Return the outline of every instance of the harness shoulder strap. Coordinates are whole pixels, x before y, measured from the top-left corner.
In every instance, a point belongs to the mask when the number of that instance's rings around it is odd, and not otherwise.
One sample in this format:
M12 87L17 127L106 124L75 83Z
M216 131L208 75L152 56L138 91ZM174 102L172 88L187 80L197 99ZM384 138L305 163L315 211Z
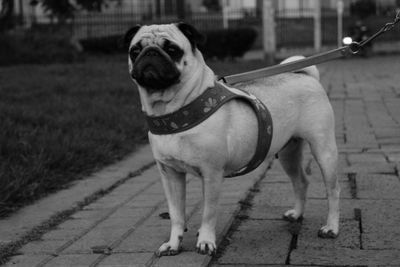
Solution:
M235 97L243 100L249 104L253 109L257 118L258 126L258 136L256 150L252 158L247 165L238 170L233 173L226 176L227 178L234 177L246 174L257 168L265 159L269 151L271 144L273 132L273 127L272 118L269 111L265 105L258 99L254 96L242 90L234 89L222 85L228 90L234 90L237 92Z

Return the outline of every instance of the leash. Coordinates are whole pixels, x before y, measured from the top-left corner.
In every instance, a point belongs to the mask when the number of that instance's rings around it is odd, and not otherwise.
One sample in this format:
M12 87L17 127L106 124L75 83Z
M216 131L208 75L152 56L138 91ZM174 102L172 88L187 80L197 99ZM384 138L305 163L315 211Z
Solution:
M373 35L367 39L359 43L357 42L353 42L349 45L338 48L322 53L311 56L303 59L269 67L259 69L247 72L227 76L219 78L225 83L232 84L255 79L265 77L276 75L282 73L295 71L312 65L316 65L321 63L335 59L340 58L346 55L359 53L364 46L382 34L393 29L396 24L400 21L400 11L398 11L393 21L385 24L380 30Z

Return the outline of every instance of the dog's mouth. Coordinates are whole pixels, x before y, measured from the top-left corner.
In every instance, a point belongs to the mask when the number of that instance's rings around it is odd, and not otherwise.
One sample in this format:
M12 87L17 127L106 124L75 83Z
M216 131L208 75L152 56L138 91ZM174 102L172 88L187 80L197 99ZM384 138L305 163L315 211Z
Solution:
M167 54L157 47L146 47L140 54L135 61L133 65L133 69L131 75L137 82L140 85L147 89L162 90L167 88L175 84L179 83L180 73L175 64L169 57Z

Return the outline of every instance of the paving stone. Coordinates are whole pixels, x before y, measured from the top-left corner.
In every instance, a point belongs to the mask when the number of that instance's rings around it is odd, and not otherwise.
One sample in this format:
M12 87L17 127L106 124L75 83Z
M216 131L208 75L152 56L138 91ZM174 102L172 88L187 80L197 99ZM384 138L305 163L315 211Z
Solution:
M363 246L364 249L380 249L378 250L387 249L395 249L399 250L400 255L400 231L397 229L399 225L386 225L382 224L378 230L376 226L370 225L363 227L363 232L362 236Z
M317 219L319 222L321 219L321 227L325 221L326 217L327 219L328 211L328 206L327 199L308 199L306 203L305 210L305 215L304 213L305 220L313 220ZM361 208L356 204L359 203L351 199L340 199L340 218L346 220L352 220L355 218L354 211L355 208ZM320 228L316 228L315 231L316 231Z
M73 238L78 236L81 231L74 229L55 229L43 235L42 238L44 240L62 240L67 241L73 239Z
M362 214L362 225L363 231L362 235L363 247L366 249L400 249L400 216L396 216L400 213L400 200L361 200L356 204L360 207Z
M158 195L149 195L144 193L139 195L124 205L126 207L135 208L141 208L152 207L159 203L160 201L164 200L166 201L164 194L165 193L161 193Z
M161 245L163 243L167 241L169 237L170 231L170 226L162 227L150 227L146 225L142 225L144 226L139 227L130 235L121 242L114 250L114 252L135 253L143 252L147 252L154 253Z
M48 256L49 255L19 255L11 258L4 266L5 267L31 267L36 265L45 260Z
M277 220L282 219L283 213L292 208L292 206L272 206L268 204L261 204L260 202L260 204L252 206L247 212L247 217L248 215L250 219L263 220Z
M362 131L363 132L346 133L346 143L353 145L362 145L362 147L369 148L378 147L378 143L374 135L372 134L367 134Z
M307 196L309 198L326 198L326 189L325 184L320 182L316 183L311 182L309 185ZM350 185L347 181L345 182L340 182L340 186L341 190L340 195L341 198L352 198L351 194Z
M130 198L131 196L122 195L125 197L119 196L105 197L85 207L84 206L84 210L88 210L105 209L109 209L114 208L120 205Z
M363 148L359 146L353 146L349 144L338 144L338 150L340 154L343 154L347 155L347 153L361 153L363 150Z
M351 143L347 143L343 144L338 144L338 150L341 152L345 153L345 151L349 151L347 152L354 151L354 152L361 151L366 151L366 150L379 148L379 146L378 144L370 145L362 143L357 144Z
M400 199L400 182L397 176L391 175L374 175L362 174L356 176L357 190L357 197L361 199Z
M160 195L158 194L164 195L164 192L163 187L161 182L162 181L158 182L153 185L145 191L146 194L151 195Z
M378 141L379 144L385 144L389 145L392 144L396 144L400 143L400 134L398 136L392 137L379 138ZM400 132L400 130L398 131Z
M107 218L106 220L111 219L121 219L124 221L129 218L133 221L131 222L134 223L141 219L147 215L151 212L153 207L137 208L133 208L125 206L123 206L118 209Z
M385 156L381 153L364 153L360 154L348 154L348 159L350 163L351 164L364 163L366 162L371 163L369 162L378 163L385 163L387 162Z
M70 218L72 219L69 219L58 226L59 229L74 229L81 230L86 229L92 226L96 221L96 220L78 219Z
M133 227L141 218L140 216L136 217L134 216L130 216L128 217L111 217L106 220L102 222L98 225L95 227L98 229L102 229L107 232L108 228L123 228L127 229Z
M395 164L391 163L374 163L364 162L366 163L361 163L353 164L352 166L344 168L342 172L349 173L357 173L364 174L368 173L373 174L373 173L388 174L394 174L395 172Z
M100 246L109 246L115 241L122 237L122 235L128 231L128 227L124 226L121 226L117 228L107 228L107 231L101 228L96 228L92 230L67 248L61 253L65 254L86 253L91 253L93 247Z
M75 266L73 267L83 266L87 267L88 266L96 260L99 256L100 255L92 254L77 254L73 255L61 255L57 257L55 257L49 262L44 266L48 266L61 267L70 266Z
M290 183L265 183L260 186L260 191L263 193L256 194L253 200L253 205L266 204L273 206L291 206L294 202L294 198L292 186Z
M368 250L346 249L342 248L330 249L325 249L312 250L300 248L292 251L290 259L291 265L305 265L340 266L400 266L399 250Z
M110 266L119 267L142 267L146 266L146 263L153 257L154 253L113 253L105 258L104 260L100 262L99 267L112 267Z
M218 260L218 264L284 264L287 256L290 242L292 237L288 229L287 222L281 221L259 220L248 220L242 222L237 231L232 236L229 244L225 249L222 255Z
M108 209L101 209L89 210L85 210L79 211L73 214L71 217L75 219L85 219L92 220L96 221L104 217L114 210L111 208Z
M300 232L298 237L297 248L303 248L308 250L319 249L333 249L341 248L360 249L360 235L359 222L355 220L348 220L350 219L340 221L340 232L339 236L335 239L325 239L318 237L317 233L321 226L325 225L326 219L319 216L318 217L312 216L307 216L304 220L301 227Z
M283 170L278 172L273 173L271 172L267 172L266 177L266 178L261 181L261 184L268 183L290 183L290 178L285 174Z
M390 152L395 152L393 153L400 152L400 144L391 144L389 145L380 145L381 150L387 153Z
M156 267L191 267L206 266L207 262L210 260L210 256L201 255L195 252L189 251L184 252L174 257L179 257L179 261L173 257L162 257L160 258L155 262L153 266Z
M52 254L56 252L56 250L63 246L66 242L67 241L61 240L45 240L41 241L34 241L27 244L22 247L19 251L20 253L27 254Z

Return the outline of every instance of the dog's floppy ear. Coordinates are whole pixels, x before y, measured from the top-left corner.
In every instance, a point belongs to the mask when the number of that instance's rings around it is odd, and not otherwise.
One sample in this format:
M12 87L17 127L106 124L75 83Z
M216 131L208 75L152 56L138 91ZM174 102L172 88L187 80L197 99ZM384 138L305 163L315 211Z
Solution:
M123 41L124 39L124 44L125 46L129 46L130 43L132 39L136 34L142 26L138 24L138 25L135 26L131 28L126 32Z
M190 43L192 47L193 51L194 51L197 45L200 44L204 44L206 40L205 36L203 35L199 32L193 26L188 24L184 22L180 22L176 24L176 25L181 32L186 36Z

